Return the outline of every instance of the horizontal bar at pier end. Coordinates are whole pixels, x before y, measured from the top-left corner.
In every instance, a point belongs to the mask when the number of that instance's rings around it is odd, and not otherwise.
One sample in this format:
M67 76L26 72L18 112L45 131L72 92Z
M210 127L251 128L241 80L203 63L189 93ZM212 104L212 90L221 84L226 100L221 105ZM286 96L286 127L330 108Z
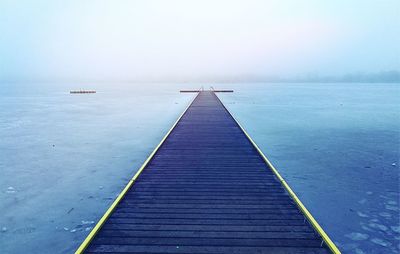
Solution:
M235 92L232 90L211 90L214 92Z
M92 93L96 93L96 91L94 90L72 90L71 89L70 94L83 94Z
M180 90L181 93L197 93L201 91L207 91L205 90ZM210 90L215 93L222 92L235 92L232 90Z
M196 93L200 92L200 90L180 90L180 93Z

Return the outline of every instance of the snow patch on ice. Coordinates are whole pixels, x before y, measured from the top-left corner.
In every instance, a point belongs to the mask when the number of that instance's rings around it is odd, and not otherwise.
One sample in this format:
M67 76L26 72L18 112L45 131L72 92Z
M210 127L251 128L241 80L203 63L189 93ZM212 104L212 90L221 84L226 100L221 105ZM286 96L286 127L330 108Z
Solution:
M398 211L400 209L398 207L391 205L385 205L385 208L388 210L394 211Z
M360 249L357 248L353 251L355 251L355 254L365 254L365 252Z
M357 213L359 217L368 218L369 216L368 215L363 213L359 211Z
M361 233L355 232L353 232L349 234L344 235L347 237L351 239L351 240L358 241L365 240L369 238L369 236L370 235Z
M391 230L397 233L400 233L400 226L391 226L391 228L390 226Z
M376 223L370 223L367 225L371 228L378 229L378 230L387 231L388 229L388 227L384 225Z
M391 245L390 243L382 239L378 238L372 238L370 241L378 245L386 247Z
M390 213L385 212L381 212L380 211L379 216L386 218L391 218L392 217Z
M358 244L354 243L345 243L347 244L343 244L341 248L342 249L348 251L350 251L356 249L358 246Z
M15 187L10 186L9 188L8 186L6 193L14 193L17 191L13 188Z
M373 232L373 230L368 227L364 225L361 226L361 227L363 230Z
M81 221L82 225L93 224L94 224L94 221L87 221L83 220Z

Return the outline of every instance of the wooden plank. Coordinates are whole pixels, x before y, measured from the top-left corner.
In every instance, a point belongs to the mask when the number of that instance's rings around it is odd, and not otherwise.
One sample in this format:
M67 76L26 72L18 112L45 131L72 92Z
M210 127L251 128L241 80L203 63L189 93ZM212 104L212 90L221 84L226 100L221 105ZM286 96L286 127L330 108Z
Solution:
M295 219L291 220L287 219L252 219L248 220L238 219L222 219L220 218L216 219L212 219L202 218L203 219L183 218L138 218L134 219L130 218L114 218L112 215L107 222L109 223L132 224L154 224L175 225L179 224L184 225L241 225L239 226L248 225L254 225L265 226L272 225L270 226L285 225L295 225L300 226L307 225L304 221L304 219Z
M255 214L249 214L219 213L214 214L208 213L209 214L201 213L197 214L193 213L152 213L148 212L144 213L132 213L115 211L110 218L124 218L133 220L142 219L140 218L147 219L145 218L154 219L221 219L244 220L302 220L303 218L301 213L293 214L284 214L286 213L278 214L271 214L267 213Z
M108 236L102 237L101 232L94 241L94 245L101 244L106 244L137 245L150 245L157 246L161 245L184 246L188 246L192 245L197 246L238 246L261 247L288 247L309 248L313 247L316 248L320 246L320 241L315 239L286 239L282 238L272 239L265 238L261 239L220 238L208 238L186 237L145 237L141 238L137 237L110 237Z
M144 230L129 230L113 229L115 230L104 229L99 235L99 237L119 237L134 238L138 237L143 238L198 238L217 238L224 239L228 238L233 239L297 239L315 239L315 236L313 232L293 232L289 231L277 232L274 231L270 232L256 232L226 231L184 231L178 230L174 231Z
M105 225L104 226L104 230L132 230L155 231L195 231L200 232L204 231L209 232L226 232L230 231L237 232L315 232L307 225L292 225L288 226L284 225L273 226L271 225L263 226L257 225L253 226L245 225L240 226L236 225L221 225L217 226L213 225L175 225L151 224L147 225L137 224L116 224L110 223Z
M200 203L192 204L183 203L171 204L172 203L164 204L146 204L135 202L129 203L131 202L121 202L118 208L148 208L165 209L167 208L172 209L176 208L177 209L228 209L233 211L237 210L248 209L261 209L281 211L284 210L292 209L297 211L298 209L295 207L293 207L293 203L281 204L276 203L264 205L258 204L254 205L222 204L198 204Z
M171 207L165 208L138 208L122 207L118 207L115 212L124 213L151 213L174 214L183 214L181 213L190 214L301 214L297 209L289 208L291 209L265 209L255 208L251 209L247 208L242 209L236 208L237 209L227 208L169 208Z
M232 254L254 253L261 254L323 254L329 253L326 249L320 248L309 248L287 247L249 247L213 246L180 246L160 245L156 246L142 245L97 245L90 249L89 249L87 253L134 253L138 254L149 253L182 254L184 253L201 254L209 253Z

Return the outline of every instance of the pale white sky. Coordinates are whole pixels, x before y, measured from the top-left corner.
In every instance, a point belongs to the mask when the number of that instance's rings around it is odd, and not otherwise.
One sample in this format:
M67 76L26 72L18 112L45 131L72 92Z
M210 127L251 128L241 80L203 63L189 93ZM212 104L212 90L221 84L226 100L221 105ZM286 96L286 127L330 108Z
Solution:
M139 1L127 0L111 1L91 0L59 1L1 0L0 8L0 80L155 80L212 80L216 78L257 77L277 75L287 77L312 73L323 75L337 75L353 72L374 72L388 70L400 70L400 0L333 0L329 1L311 0L272 0L268 1L202 0Z

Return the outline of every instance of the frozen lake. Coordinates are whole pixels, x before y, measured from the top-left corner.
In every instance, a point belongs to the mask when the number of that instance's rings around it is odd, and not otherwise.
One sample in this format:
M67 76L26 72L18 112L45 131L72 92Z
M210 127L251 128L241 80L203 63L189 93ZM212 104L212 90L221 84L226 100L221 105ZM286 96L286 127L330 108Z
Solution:
M1 84L0 101L0 247L0 253L72 253L83 240L97 221L161 139L192 98L194 94L178 94L179 88L197 88L197 85L148 84L136 85L121 84L115 85L103 84L81 85L84 89L97 89L98 94L70 95L68 90L81 88L70 84ZM219 95L227 107L248 131L321 225L344 253L397 253L400 248L399 206L400 84L220 84L213 87L235 89L234 93Z
M400 248L399 209L399 187L400 121L400 84L255 84L251 86L234 85L235 93L220 96L228 108L245 128L276 167L324 229L344 253L398 253Z

